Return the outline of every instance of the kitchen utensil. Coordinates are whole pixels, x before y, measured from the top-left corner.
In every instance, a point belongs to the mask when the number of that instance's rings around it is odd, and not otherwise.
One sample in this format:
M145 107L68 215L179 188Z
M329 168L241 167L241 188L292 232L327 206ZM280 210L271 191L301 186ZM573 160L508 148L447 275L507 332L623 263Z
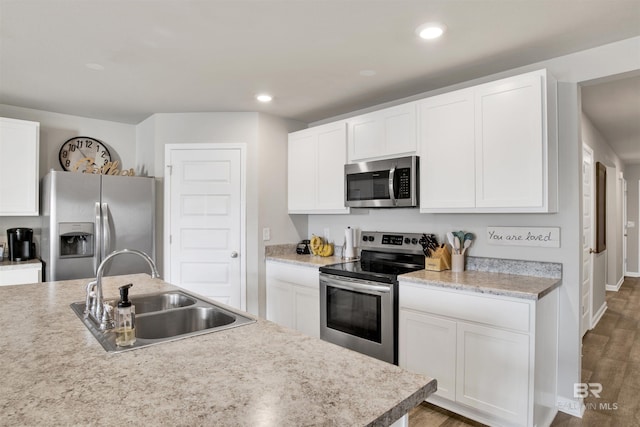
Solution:
M449 243L452 248L454 247L454 237L452 232L448 232L446 233L447 239Z
M455 252L456 254L460 254L460 240L458 236L455 236L454 239L454 244Z
M464 241L463 247L462 254L466 254L465 253L467 249L467 248L471 246L472 240L470 239L468 239Z
M468 233L464 234L464 239L465 243L467 241L472 241L474 237L472 233Z

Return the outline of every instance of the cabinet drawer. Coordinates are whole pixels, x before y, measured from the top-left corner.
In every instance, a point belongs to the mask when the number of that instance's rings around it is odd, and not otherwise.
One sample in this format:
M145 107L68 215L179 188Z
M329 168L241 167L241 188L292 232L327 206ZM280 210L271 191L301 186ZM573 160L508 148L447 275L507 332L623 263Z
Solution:
M319 272L318 267L309 267L271 261L266 261L266 276L281 281L295 284L316 289L319 289Z
M503 328L526 332L530 331L530 316L531 304L526 301L516 301L494 296L480 295L473 295L465 292L457 291L436 289L431 287L404 282L400 282L399 300L400 308L406 308L461 320L465 320Z
M34 283L41 282L41 268L30 268L28 269L6 270L0 271L0 286L8 285L12 285L29 284Z

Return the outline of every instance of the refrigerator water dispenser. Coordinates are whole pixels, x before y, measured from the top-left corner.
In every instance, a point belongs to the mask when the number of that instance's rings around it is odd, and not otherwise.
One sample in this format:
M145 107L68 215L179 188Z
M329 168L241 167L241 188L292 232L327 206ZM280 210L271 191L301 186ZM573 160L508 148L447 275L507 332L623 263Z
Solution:
M60 255L61 258L83 257L92 257L94 254L94 223L59 223Z

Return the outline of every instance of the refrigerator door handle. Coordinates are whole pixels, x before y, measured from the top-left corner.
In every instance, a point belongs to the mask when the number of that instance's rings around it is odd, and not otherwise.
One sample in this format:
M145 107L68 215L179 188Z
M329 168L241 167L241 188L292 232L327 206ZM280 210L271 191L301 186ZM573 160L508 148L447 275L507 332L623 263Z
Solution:
M102 249L102 242L101 235L102 237L101 226L101 212L100 203L96 201L95 206L95 216L94 237L95 249L94 247L93 268L94 274L96 274L99 263L102 258L101 247Z
M109 221L109 208L107 203L102 203L102 221L103 231L102 235L103 241L103 259L109 254L111 246L110 219Z

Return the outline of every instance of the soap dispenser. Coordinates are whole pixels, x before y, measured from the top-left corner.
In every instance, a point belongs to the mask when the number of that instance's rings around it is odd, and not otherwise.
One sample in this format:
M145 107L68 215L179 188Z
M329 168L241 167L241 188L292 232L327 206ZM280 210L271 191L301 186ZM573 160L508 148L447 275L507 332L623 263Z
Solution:
M134 285L128 284L119 288L120 292L120 300L117 305L115 318L116 326L115 330L116 334L116 345L123 347L130 346L134 344L136 340L135 333L135 306L129 301L128 296L129 289Z

